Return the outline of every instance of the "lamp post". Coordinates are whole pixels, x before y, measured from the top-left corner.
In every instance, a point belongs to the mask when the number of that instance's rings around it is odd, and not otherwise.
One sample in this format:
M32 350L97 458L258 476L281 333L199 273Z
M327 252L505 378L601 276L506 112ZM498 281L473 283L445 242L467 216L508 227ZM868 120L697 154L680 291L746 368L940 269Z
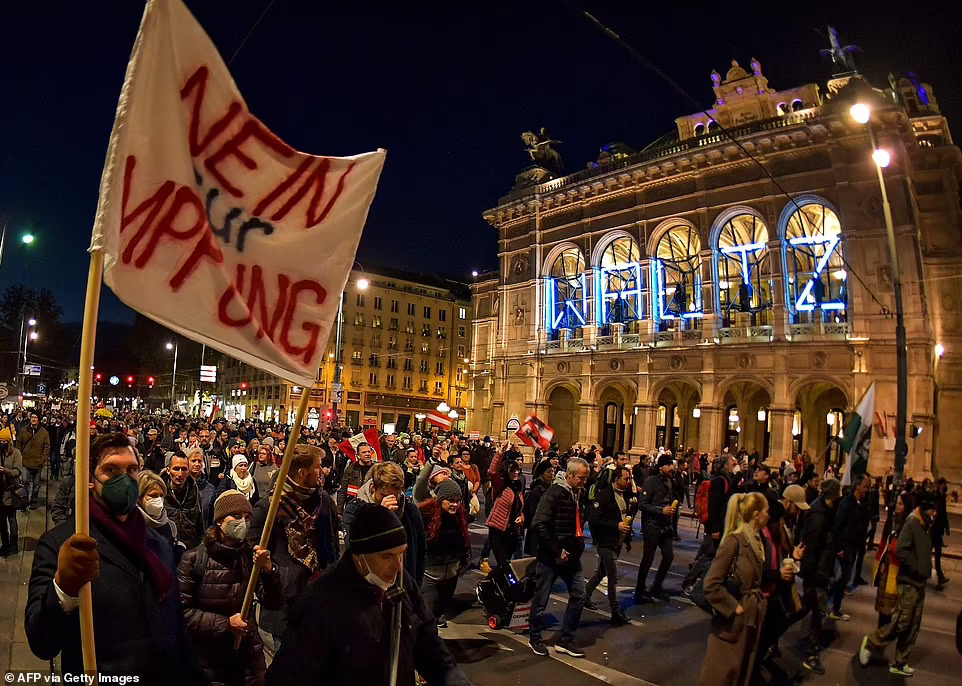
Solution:
M343 365L343 305L345 298L345 292L342 292L339 299L337 315L337 324L336 328L333 384L341 384L341 372ZM335 427L339 426L338 415L338 402L332 402L332 423ZM362 277L357 279L356 284L358 289L364 291L369 287L369 279ZM341 392L332 388L332 397L337 397L335 393Z
M175 397L175 390L177 363L179 342L175 341L174 343L168 342L165 347L168 351L173 350L174 353L173 358L172 380L171 389L171 412L174 412L176 400Z
M27 350L29 342L37 339L39 335L37 331L33 328L37 323L36 319L30 318L26 323L28 327L26 333L23 337L22 354L22 364L20 370L20 389L21 393L25 393L25 368L27 364ZM20 352L18 349L18 358ZM23 328L23 320L22 322L22 330Z
M850 110L851 117L858 123L867 125L881 196L889 250L893 274L893 284L896 320L897 401L895 436L895 489L899 488L904 476L904 470L907 453L906 427L907 419L907 348L898 254L896 244L893 222L882 170L890 163L891 156L888 151L878 147L871 121L871 106L861 103L855 103Z
M0 228L0 265L2 265L2 261L8 228L12 217L12 215L8 215L3 222L2 228ZM26 245L32 244L36 237L30 232L25 232L21 237L21 242Z

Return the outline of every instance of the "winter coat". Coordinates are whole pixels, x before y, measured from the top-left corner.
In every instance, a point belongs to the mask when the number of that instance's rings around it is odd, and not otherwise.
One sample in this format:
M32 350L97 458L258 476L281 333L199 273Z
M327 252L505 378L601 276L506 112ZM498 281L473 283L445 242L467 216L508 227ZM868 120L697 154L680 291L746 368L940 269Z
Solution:
M899 563L898 582L910 585L919 589L924 589L926 583L931 576L932 570L932 542L929 534L923 523L916 514L912 513L907 518L898 539L896 554Z
M158 440L151 443L146 443L141 451L144 467L145 468L159 475L166 468L166 452L161 446Z
M349 500L355 497L356 491L363 484L367 474L373 465L373 461L369 466L362 466L359 462L349 461L345 467L341 477L337 497L337 510L339 515L343 515L344 509Z
M431 499L422 503L418 507L425 531L425 568L440 567L457 563L466 567L471 555L471 544L465 508L461 506L453 515L443 512L437 500ZM436 527L437 531L431 531Z
M836 551L833 540L834 509L828 505L822 497L818 497L804 515L801 526L801 542L805 544L806 551L801 563L800 575L804 581L804 586L808 588L822 588L827 589L834 574Z
M647 479L642 486L642 492L639 498L639 509L643 514L645 526L655 526L663 529L672 528L672 517L664 513L664 508L672 504L673 500L678 499L675 493L673 479L658 472Z
M267 494L272 492L276 477L280 470L273 462L266 465L255 462L250 465L250 472L254 479L255 485L255 492L261 497L265 497ZM254 498L251 502L257 502L258 498Z
M617 526L623 521L622 513L616 499L614 489L611 485L596 491L595 496L588 513L592 542L597 547L602 547L618 551L624 538ZM626 515L631 516L634 505L633 493L627 490L623 494L626 506Z
M391 603L379 589L362 578L349 555L345 555L330 569L309 587L291 609L288 629L267 674L266 686L299 686L303 684L335 684L339 686L371 686L385 683L390 650ZM405 573L403 582L401 634L397 686L415 686L415 669L430 686L471 686L438 634L436 621L424 602L417 585L409 574Z
M177 569L177 578L182 606L194 653L212 685L225 684L240 686L262 682L266 669L262 642L256 627L255 613L251 612L246 620L252 629L242 641L238 652L233 649L234 635L230 630L230 616L240 612L252 568L252 548L245 543L235 546L219 538L213 528L208 530L203 543L207 554L206 569L197 566L200 546L185 553ZM262 607L278 608L282 601L277 573L273 570L259 574L257 597Z
M399 500L398 514L406 533L408 546L405 556L405 568L420 586L423 576L425 564L425 530L422 517L412 499L402 496ZM343 520L344 540L345 545L349 547L351 525L358 509L362 504L373 502L373 481L367 481L359 490L357 496L348 502L344 510Z
M576 494L569 485L565 473L559 472L539 503L532 525L538 536L538 560L546 564L556 567L562 564L561 557L562 550L567 552L569 566L579 561L584 550L583 528L585 521L585 514L580 505L580 494ZM579 536L579 523L581 528Z
M213 523L213 506L218 493L213 483L209 481L206 475L202 473L200 477L196 481L199 491L201 499L204 525L209 528Z
M853 493L849 494L842 498L838 506L834 520L834 530L833 535L836 551L855 551L864 550L866 543L866 535L870 521L870 515L866 495L861 502L857 501Z
M28 422L20 430L14 447L21 452L23 467L34 469L45 466L49 458L50 450L50 439L47 430L42 426L38 426L35 432Z
M172 486L168 476L165 472L162 477L167 485L168 491L164 501L165 508L169 519L173 521L177 528L179 539L187 549L192 549L200 543L205 532L204 517L202 510L203 504L198 487L193 477L189 476L180 494L176 493Z
M704 527L707 534L723 533L728 502L732 492L732 488L730 475L726 471L721 471L712 478L709 484L708 507L708 521Z
M6 471L0 478L0 492L2 492L2 500L0 503L5 507L13 507L13 493L22 485L23 465L23 461L22 456L19 450L13 447L9 447L6 455L0 456L0 464Z
M99 577L92 582L93 620L96 636L97 669L102 674L140 675L140 684L163 686L171 684L206 685L206 679L196 663L184 620L176 587L162 597L158 597L144 570L134 563L113 540L104 534L96 521L90 520L90 536L97 540L100 559ZM83 670L78 610L66 614L53 587L60 548L76 530L72 519L41 535L35 552L30 579L24 626L31 651L44 662L60 655L60 666L64 673L80 674ZM153 531L147 529L147 546L168 568L174 569L173 553L165 541Z
M73 519L75 503L75 478L64 478L60 482L54 501L50 509L51 517L55 526L62 524L67 521Z
M284 603L277 609L261 608L260 627L275 635L283 635L287 622L287 612L296 597L304 591L312 577L312 570L290 555L287 528L292 521L280 508L277 513L267 546L276 569ZM301 505L304 510L315 517L314 544L321 571L331 565L337 558L338 552L337 519L333 505L327 493L319 489ZM256 503L247 540L251 546L258 544L265 526L271 499L266 497Z
M752 535L744 530L728 536L722 541L703 583L706 597L715 610L711 622L711 630L699 680L699 686L747 686L750 682L768 601L762 596L761 587L764 560L759 559L747 536ZM726 590L724 582L737 555L733 575L738 581L741 598L737 599ZM738 604L744 608L744 614L735 614Z
M239 490L233 477L230 474L226 474L224 479L220 481L220 486L217 491L217 496L228 490ZM249 497L252 506L262 498L257 487L257 481L252 476L253 490Z

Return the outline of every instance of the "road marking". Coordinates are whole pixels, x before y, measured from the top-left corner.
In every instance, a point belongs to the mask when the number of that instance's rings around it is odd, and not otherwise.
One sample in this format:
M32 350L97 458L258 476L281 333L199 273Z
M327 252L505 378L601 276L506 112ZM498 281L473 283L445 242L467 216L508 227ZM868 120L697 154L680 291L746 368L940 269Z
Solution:
M487 624L461 624L448 620L448 624L447 628L439 628L439 634L442 639L447 640L462 640L481 639L494 642L498 645L499 649L510 652L514 652L514 649L508 647L484 635L495 633Z

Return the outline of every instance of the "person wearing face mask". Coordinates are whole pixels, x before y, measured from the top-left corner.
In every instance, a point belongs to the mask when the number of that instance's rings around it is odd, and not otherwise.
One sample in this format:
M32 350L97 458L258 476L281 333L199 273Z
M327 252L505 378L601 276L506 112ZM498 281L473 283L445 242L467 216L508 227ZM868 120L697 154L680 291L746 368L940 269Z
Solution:
M404 567L407 540L404 526L391 509L368 503L360 506L351 524L348 551L330 570L308 588L291 610L289 626L282 645L267 672L265 686L299 686L306 683L328 683L343 686L366 686L387 683L394 611L401 611L401 629L396 678L397 686L415 686L417 673L430 686L469 686L469 682L438 634L436 622L413 579Z
M138 675L142 684L204 684L207 680L197 666L182 619L180 599L175 587L173 553L165 540L145 523L145 519L137 512L139 461L125 434L104 434L92 442L89 455L90 535L76 533L73 519L42 533L36 548L29 582L24 625L30 649L39 659L50 660L59 655L63 675L80 675L84 668L81 648L80 623L77 618L80 588L90 583L98 673Z
M167 492L167 487L162 478L150 470L145 470L140 473L138 480L139 497L137 502L139 511L143 515L148 527L152 529L163 538L174 550L175 562L179 562L186 547L177 539L177 527L168 517L165 506L165 499Z
M244 494L232 489L220 494L214 504L214 525L208 529L202 543L184 555L177 569L177 577L185 621L199 662L211 683L229 686L241 686L262 681L266 670L263 645L256 627L255 613L250 613L246 621L239 615L253 566L260 568L257 595L262 608L278 608L282 601L279 579L268 550L248 544L247 536L253 512L250 502ZM239 649L234 650L234 640L241 637Z
M448 608L456 590L458 579L470 561L471 545L462 491L453 480L447 480L438 485L435 497L418 505L425 532L425 568L421 589L425 603L436 619L439 629L448 627L443 613Z
M496 562L496 567L506 566L520 546L524 525L524 504L523 485L520 479L520 469L515 462L504 462L507 452L503 447L495 456L489 468L492 484L492 495L494 502L487 523L489 534L490 548Z
M267 649L276 653L287 625L287 611L297 596L304 591L310 581L335 562L338 554L337 515L330 497L320 486L320 475L323 452L320 448L300 443L295 448L286 482L282 484L283 493L267 546L277 570L284 603L276 609L261 608L259 621L268 643ZM256 503L248 538L251 545L258 544L266 522L271 500L265 497Z
M19 552L19 534L17 516L16 492L22 487L22 457L20 451L13 447L13 437L10 428L3 428L0 432L0 557L15 555Z

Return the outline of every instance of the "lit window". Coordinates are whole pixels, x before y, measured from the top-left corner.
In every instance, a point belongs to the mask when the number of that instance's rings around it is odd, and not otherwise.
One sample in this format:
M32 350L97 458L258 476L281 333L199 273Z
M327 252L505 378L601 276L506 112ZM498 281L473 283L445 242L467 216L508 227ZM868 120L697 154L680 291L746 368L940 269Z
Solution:
M671 321L680 319L684 324L684 328L700 328L700 320L703 315L700 239L696 230L688 225L679 225L670 228L657 243L655 258L652 262L653 286L656 292L655 301L655 317L659 325L659 330L667 330Z
M585 267L584 258L579 248L568 248L555 258L549 269L548 277L545 281L545 299L544 315L546 330L551 331L562 329L574 329L585 325L587 308L586 296L587 292L584 273Z
M626 324L644 318L642 291L642 272L640 262L640 252L636 241L629 237L623 236L612 241L605 249L602 255L600 267L596 272L596 315L598 323L604 327L617 323Z
M794 323L808 323L817 321L819 311L823 321L846 321L848 291L846 267L842 259L840 239L841 229L838 217L831 209L820 203L815 202L802 205L791 214L785 230L785 268L787 283L788 303Z
M459 307L458 317L461 321L466 319L466 308L462 307Z
M466 336L466 331L465 326L462 325L458 327L458 337L463 338Z
M769 238L766 224L753 214L740 214L726 221L719 232L716 252L718 281L717 286L719 312L722 318L722 327L728 327L744 324L761 325L770 323L772 302L771 267L767 245Z

